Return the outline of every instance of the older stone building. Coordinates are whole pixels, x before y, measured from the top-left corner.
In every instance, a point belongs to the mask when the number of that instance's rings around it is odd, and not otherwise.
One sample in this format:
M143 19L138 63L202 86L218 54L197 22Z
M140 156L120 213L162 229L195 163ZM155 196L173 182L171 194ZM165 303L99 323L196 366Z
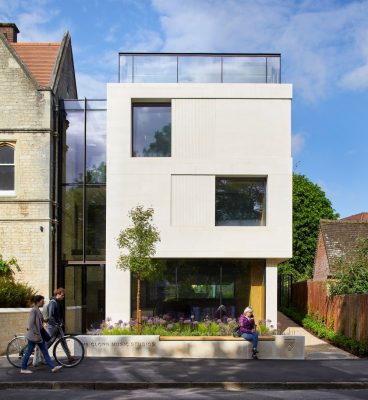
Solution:
M17 36L19 31L16 25L11 23L0 23L0 214L0 252L5 258L16 257L22 270L17 277L31 285L38 291L46 296L50 294L53 282L56 283L56 246L58 227L57 221L58 177L57 167L59 154L58 137L58 118L57 108L59 99L77 98L77 93L70 34L66 33L60 43L17 43Z
M335 271L336 263L341 257L346 257L353 260L356 256L356 247L363 238L368 237L368 221L367 217L368 213L361 213L337 221L329 220L321 220L314 265L313 280L325 280L330 278Z

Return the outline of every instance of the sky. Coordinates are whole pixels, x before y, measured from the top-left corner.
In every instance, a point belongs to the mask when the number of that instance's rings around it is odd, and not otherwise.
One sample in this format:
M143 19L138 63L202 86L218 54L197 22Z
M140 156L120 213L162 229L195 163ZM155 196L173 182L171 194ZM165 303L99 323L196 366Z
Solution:
M106 82L118 82L118 51L155 52L201 52L282 53L282 83L293 83L292 122L292 150L294 171L305 175L324 190L336 211L343 217L368 210L368 0L195 0L0 0L0 22L15 22L20 30L19 42L60 42L66 30L71 34L79 98L106 98Z

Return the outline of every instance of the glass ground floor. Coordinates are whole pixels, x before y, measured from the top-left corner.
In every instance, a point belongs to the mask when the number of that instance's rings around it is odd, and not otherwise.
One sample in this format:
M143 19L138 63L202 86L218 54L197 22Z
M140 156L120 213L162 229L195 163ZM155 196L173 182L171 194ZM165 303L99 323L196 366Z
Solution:
M265 305L266 299L265 282L266 260L262 259L166 259L160 261L164 267L164 272L159 280L152 282L142 282L141 289L141 305L142 315L149 316L170 315L173 319L188 318L193 318L199 321L207 318L238 317L248 304L254 308L256 319L265 319ZM105 283L105 263L96 265L67 265L64 269L64 279L66 291L65 306L65 314L66 326L68 333L80 333L90 329L97 328L105 317L105 298L106 294ZM130 277L130 292L125 298L129 305L131 318L136 318L136 304L137 282L134 277Z

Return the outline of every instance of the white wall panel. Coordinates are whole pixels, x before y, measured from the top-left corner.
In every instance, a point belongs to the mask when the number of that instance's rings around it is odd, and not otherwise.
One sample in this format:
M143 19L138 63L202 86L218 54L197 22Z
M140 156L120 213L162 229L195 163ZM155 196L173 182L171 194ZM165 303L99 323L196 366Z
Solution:
M172 226L191 226L195 227L202 226L209 228L214 227L215 217L215 180L214 176L191 175L172 175L171 184L171 222Z

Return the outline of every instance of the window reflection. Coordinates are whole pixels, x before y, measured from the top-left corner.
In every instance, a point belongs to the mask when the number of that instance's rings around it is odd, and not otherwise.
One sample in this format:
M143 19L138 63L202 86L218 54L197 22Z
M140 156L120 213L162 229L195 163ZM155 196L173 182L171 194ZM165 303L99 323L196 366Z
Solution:
M207 318L218 318L222 316L237 317L249 302L250 290L250 278L252 265L260 260L212 259L176 259L172 260L160 260L166 267L163 277L159 282L142 282L141 291L141 306L145 315L159 315L168 314L174 319L194 317L197 321ZM131 299L131 311L134 316L136 305L137 280L132 276ZM220 304L224 306L220 314L219 308Z
M216 226L248 226L265 225L265 196L266 180L263 178L216 178Z
M159 103L153 104L133 104L133 157L171 157L171 105Z
M86 222L86 260L105 260L105 243L106 221L106 190L105 185L101 187L86 187L86 214L85 218Z
M64 124L63 166L62 176L64 183L83 183L84 181L84 111L71 110L66 113Z
M70 260L83 260L83 188L76 186L64 186L62 194L62 247L63 259Z
M106 111L93 111L87 110L86 133L86 183L106 183Z

